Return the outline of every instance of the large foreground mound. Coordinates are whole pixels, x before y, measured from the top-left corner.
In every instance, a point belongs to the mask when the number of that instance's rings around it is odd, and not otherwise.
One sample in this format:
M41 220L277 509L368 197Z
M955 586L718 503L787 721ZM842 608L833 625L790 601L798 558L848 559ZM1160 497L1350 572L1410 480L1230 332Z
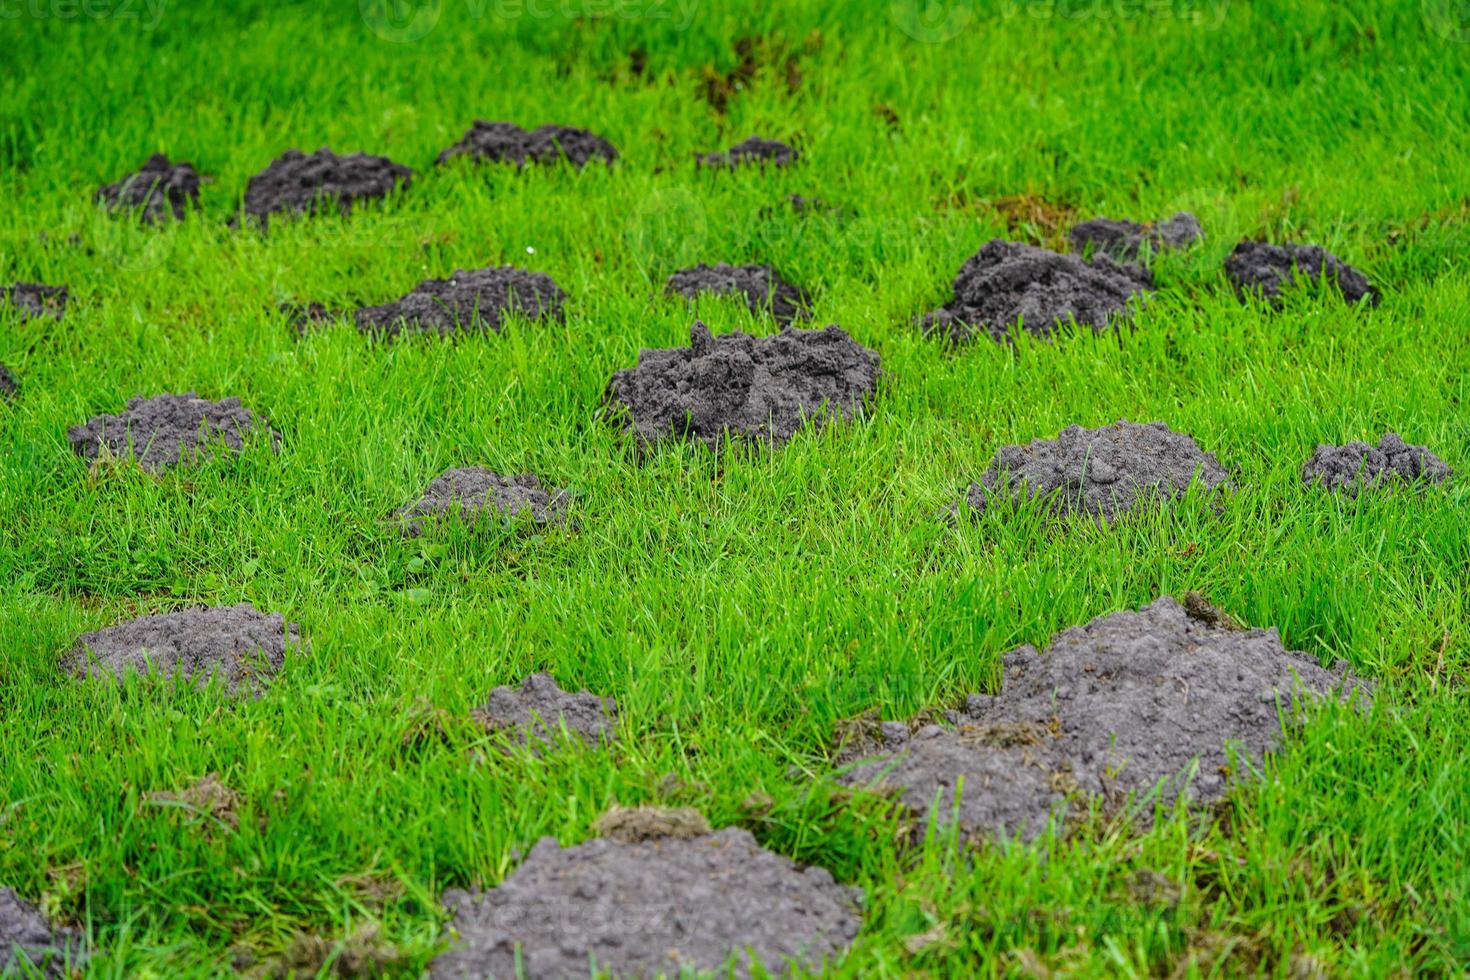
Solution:
M449 279L426 279L398 301L386 304L361 308L355 312L356 327L363 332L391 338L403 333L432 333L447 335L487 328L498 333L505 315L515 313L530 319L548 318L561 319L566 294L549 276L510 266L456 271Z
M1335 283L1345 299L1352 304L1366 299L1370 305L1377 306L1381 297L1361 271L1343 262L1331 253L1316 245L1280 245L1251 241L1241 241L1224 263L1226 273L1242 300L1253 293L1277 306L1282 301L1281 291L1295 280L1305 280L1316 285L1325 278Z
M675 272L666 283L665 291L692 299L702 292L721 294L740 293L744 298L747 306L754 314L769 312L780 325L787 325L799 317L809 315L810 295L803 289L784 281L772 266L766 265L747 265L737 266L721 263L712 265L702 264Z
M1306 486L1320 485L1328 489L1354 494L1363 489L1381 488L1393 482L1416 483L1441 483L1452 475L1452 469L1424 446L1407 444L1397 433L1390 432L1383 435L1376 446L1358 441L1353 441L1341 446L1319 445L1303 467L1302 481Z
M904 723L882 725L882 753L840 776L846 783L898 788L906 805L923 814L936 802L939 816L953 812L957 782L962 781L959 822L973 832L1035 836L1075 793L1104 797L1113 804L1129 793L1147 793L1157 785L1166 806L1185 793L1199 802L1220 798L1243 768L1231 764L1227 742L1254 765L1283 744L1279 709L1286 711L1355 686L1342 663L1329 672L1305 654L1285 650L1276 631L1242 629L1202 601L1187 609L1167 596L1140 610L1114 613L1057 634L1043 653L1028 645L1004 654L999 695L971 694L964 707L945 716L951 727L930 724L912 733Z
M405 533L413 537L423 532L428 523L456 516L465 523L476 523L482 519L527 519L539 525L559 523L565 519L569 495L565 490L547 490L533 474L503 476L483 467L451 468L431 482L418 501L399 510L395 516L406 521Z
M232 694L244 689L258 691L268 685L284 664L287 649L300 647L299 625L286 623L280 613L264 614L247 602L233 606L190 609L141 617L102 630L83 634L61 662L62 669L81 679L97 677L121 680L129 673L175 679L203 689L216 674Z
M1084 513L1110 519L1148 498L1166 500L1182 496L1195 481L1205 490L1230 487L1230 477L1213 454L1202 451L1192 437L1172 431L1160 422L1137 424L1125 420L1091 430L1074 425L1062 430L1055 440L1034 440L1028 445L1006 445L999 450L979 483L971 484L965 499L972 511L983 511L993 498L1044 498L1053 514Z
M200 178L193 165L187 162L173 163L162 153L150 157L137 172L97 189L96 198L111 209L136 213L142 223L151 224L170 218L183 219L191 207L197 207L199 202Z
M715 338L705 324L696 321L691 330L691 347L642 350L636 367L615 373L603 395L611 417L620 422L646 446L665 440L693 439L715 447L726 434L778 444L788 440L809 419L819 423L830 414L852 420L876 391L880 360L877 354L852 340L842 329L832 324L823 330L786 329L774 336L754 337L738 331Z
M134 456L141 467L156 471L183 462L195 462L214 454L238 455L251 433L261 432L275 444L280 437L235 397L210 402L191 391L181 394L163 394L149 398L134 396L119 415L100 415L68 430L68 438L76 454L93 461L105 450L114 457Z
M549 674L539 673L526 677L518 689L505 686L495 687L484 706L474 710L473 717L488 729L512 732L520 742L552 743L563 728L589 745L609 744L615 740L618 709L616 699L601 697L587 691L565 692Z
M1120 264L1100 255L1088 260L1017 242L993 238L963 264L954 282L954 297L947 305L924 316L920 323L926 334L943 336L956 345L970 341L978 331L997 341L1005 341L1018 326L1043 339L1073 321L1098 333L1128 318L1130 299L1141 298L1153 285L1151 273L1142 268Z
M780 141L751 136L725 151L710 152L699 155L699 161L702 166L715 169L736 169L749 165L756 165L763 169L767 166L784 167L798 162L799 154L793 147Z
M1142 254L1184 248L1201 239L1203 234L1199 221L1191 212L1179 212L1167 220L1153 224L1142 224L1129 221L1099 218L1079 223L1069 231L1069 241L1073 252L1082 255L1090 245L1094 254L1101 253L1120 261L1133 261Z
M812 971L842 952L860 929L855 894L818 867L801 870L786 858L760 848L746 830L729 828L715 832L631 840L594 839L563 850L552 837L540 839L520 867L497 888L478 893L447 891L443 902L453 914L458 944L430 966L433 978L538 977L586 977L596 968L598 975L647 977L719 970L733 963L735 976L751 977L753 961L773 975L786 975L788 961Z
M36 317L47 316L58 319L64 314L69 300L69 289L65 286L57 286L29 283L17 283L9 286L0 286L0 298L8 305L18 310L26 317Z
M325 147L309 155L291 148L248 181L244 199L244 211L264 223L275 213L306 214L334 208L346 217L357 203L384 198L401 185L406 188L411 182L412 170L385 157L363 154L339 155Z
M612 144L603 138L584 129L548 124L530 132L510 122L491 122L476 120L460 141L442 151L436 160L441 164L457 157L466 156L478 162L507 162L522 166L529 163L548 164L565 160L580 168L596 157L610 163L618 158L618 152Z
M24 977L38 974L46 978L59 978L65 975L68 967L78 966L83 957L81 937L69 930L52 930L45 918L36 908L24 902L9 888L0 888L0 977Z

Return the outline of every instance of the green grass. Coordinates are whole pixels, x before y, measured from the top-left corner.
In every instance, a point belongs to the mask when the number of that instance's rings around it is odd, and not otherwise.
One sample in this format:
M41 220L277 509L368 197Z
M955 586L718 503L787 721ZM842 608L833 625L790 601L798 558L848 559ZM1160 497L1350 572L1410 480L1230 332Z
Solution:
M65 321L0 319L0 360L20 376L21 398L0 410L0 881L91 933L95 977L227 976L237 951L267 961L302 931L338 939L373 921L415 972L441 948L436 896L448 884L495 883L539 835L577 843L610 803L687 803L869 893L865 930L835 974L1279 974L1457 973L1470 959L1470 526L1463 478L1436 492L1341 499L1300 488L1299 467L1314 445L1398 431L1470 474L1470 50L1439 1L956 5L957 36L927 44L900 30L885 4L701 4L685 21L582 0L543 18L506 3L446 0L435 29L411 44L376 37L354 3L191 5L100 19L14 4L0 28L0 279L69 283L74 297ZM1000 653L1091 617L1192 589L1326 662L1342 657L1380 686L1371 714L1319 716L1219 811L1166 815L1147 834L1097 824L1066 840L972 848L908 824L883 801L838 793L825 746L834 721L872 709L899 718L995 682ZM696 260L769 261L817 294L817 314L882 353L886 381L870 418L719 464L706 451L666 451L640 466L595 415L605 380L647 348L686 340L691 311L658 295L663 276ZM1203 247L1156 263L1162 290L1127 335L948 352L918 336L910 317L945 300L954 270L990 236L1054 241L1048 226L1008 227L992 202L1021 193L1090 215L1151 217L1192 208L1209 235ZM934 518L1003 444L1127 417L1188 431L1233 471L1239 489L1221 515L1201 501L1109 528L1042 529L1034 514L950 530ZM77 634L150 610L245 600L300 621L311 645L262 700L64 682L55 663ZM566 325L512 324L502 335L375 347L343 323L299 342L270 307L284 299L381 303L426 277L504 261L551 273L571 294ZM65 428L144 392L239 396L283 432L283 449L155 477L124 469L93 472L68 450ZM467 763L465 739L401 749L424 703L458 715L537 668L620 700L621 747ZM237 234L225 226L248 177L289 146L386 153L418 171L414 189L391 207ZM577 490L577 526L538 534L451 533L406 544L382 519L445 468L472 463ZM1369 272L1386 296L1372 312L1308 291L1277 312L1236 302L1219 267L1241 236L1317 241ZM590 126L623 149L617 168L431 171L431 159L476 117ZM90 194L161 149L210 173L202 219L150 231L98 212ZM244 797L239 833L214 833L142 798L215 771ZM792 172L699 174L690 158L755 132L798 141L807 161ZM721 113L702 93L737 64L738 37L762 39ZM804 219L778 206L788 192L820 195L850 213ZM714 328L771 329L731 303L697 306ZM1133 886L1142 870L1168 879L1162 898ZM361 881L392 882L386 904L369 900Z

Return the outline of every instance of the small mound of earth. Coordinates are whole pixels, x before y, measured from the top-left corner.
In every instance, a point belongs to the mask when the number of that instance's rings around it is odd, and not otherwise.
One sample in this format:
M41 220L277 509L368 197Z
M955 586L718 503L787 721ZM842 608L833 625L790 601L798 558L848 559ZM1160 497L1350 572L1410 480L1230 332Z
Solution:
M1196 216L1188 212L1179 212L1170 218L1155 224L1142 224L1129 221L1099 218L1079 223L1070 230L1069 239L1072 251L1080 255L1090 246L1095 254L1100 253L1120 261L1134 261L1142 254L1185 248L1200 240L1203 236L1202 228Z
M26 317L36 317L47 316L57 319L62 317L69 301L69 289L65 286L57 286L29 283L17 283L9 286L0 287L0 295L8 305L18 310Z
M752 313L769 312L778 323L786 326L799 317L810 316L811 297L804 289L785 282L772 266L759 264L738 266L721 263L712 266L702 263L694 267L681 270L673 274L666 283L665 292L671 295L676 294L692 299L702 292L721 294L740 293Z
M1340 663L1329 672L1307 654L1285 650L1275 629L1242 629L1222 615L1199 616L1167 596L1139 610L1113 613L1056 634L1044 652L1027 644L1003 655L1000 693L970 695L961 709L943 714L946 725L883 723L876 754L838 777L843 783L899 790L906 806L919 813L952 814L957 781L963 780L958 812L960 824L972 833L1036 837L1053 815L1062 816L1071 797L1100 796L1113 805L1131 793L1147 794L1157 786L1166 807L1183 795L1203 803L1225 795L1234 775L1226 743L1253 766L1282 746L1283 733L1277 705L1287 714L1322 699L1358 693L1366 704L1367 688ZM1147 824L1152 810L1138 815Z
M288 323L299 337L303 337L313 329L331 324L340 314L317 301L302 303L285 302L278 304L277 308L286 318Z
M207 456L220 454L235 455L243 450L246 439L254 433L264 433L275 446L280 436L234 396L212 402L192 392L180 394L164 394L148 398L138 395L128 401L121 415L98 415L82 425L70 427L67 434L74 451L87 460L96 460L104 451L116 458L134 457L141 467L156 471L181 463L196 462Z
M5 365L0 364L0 400L10 400L15 396L18 390L18 383L15 377Z
M1393 481L1435 483L1445 482L1454 472L1446 463L1423 446L1407 444L1396 432L1384 434L1376 446L1360 441L1353 441L1341 446L1319 445L1303 467L1302 481L1308 487L1318 485L1328 489L1355 494L1360 490L1377 488Z
M524 744L535 742L550 744L563 729L591 746L606 745L615 741L618 707L615 699L596 695L586 691L572 692L563 691L549 674L539 673L526 677L518 689L505 686L495 688L484 706L471 712L474 719L489 730L511 732Z
M788 441L809 419L818 424L833 414L849 421L859 415L875 392L880 372L880 356L852 340L839 326L831 325L822 330L784 329L774 336L756 337L737 331L715 338L704 323L694 322L689 348L643 349L636 367L614 373L603 396L609 418L621 423L646 447L664 440L694 439L716 448L726 435L778 444Z
M426 524L456 515L466 523L476 522L483 518L506 519L526 518L538 525L561 523L565 520L570 494L564 489L549 490L543 487L537 477L528 473L505 477L483 467L451 468L431 482L419 500L397 511L394 516L407 521L404 531L407 536L417 536L425 530Z
M401 186L406 189L411 182L412 170L385 157L365 154L339 155L325 147L309 155L294 149L289 150L248 181L244 197L244 211L264 224L273 213L310 214L333 206L344 216L349 215L356 204L384 198Z
M301 648L299 625L286 623L279 613L263 614L248 602L232 606L199 608L145 616L98 631L82 634L60 663L61 668L78 679L111 678L120 682L129 672L185 682L203 690L213 676L218 676L230 693L264 689L282 668L288 648Z
M1354 304L1366 299L1370 305L1377 306L1381 296L1361 271L1343 262L1333 254L1317 245L1277 245L1263 242L1241 241L1226 260L1225 271L1241 299L1254 294L1277 306L1282 302L1281 291L1295 280L1319 283L1325 278L1335 283L1345 299Z
M735 169L749 165L757 165L763 169L767 166L786 167L799 161L799 152L789 145L780 141L751 136L727 150L704 153L699 156L701 166L714 169Z
M1203 452L1191 436L1174 432L1160 422L1136 424L1125 420L1091 430L1074 425L1062 430L1054 440L1035 439L1028 445L1002 446L979 482L971 485L964 501L973 512L984 511L992 498L1043 498L1054 515L1086 514L1109 519L1133 509L1141 500L1168 500L1183 496L1196 481L1203 490L1229 489L1232 481L1213 453Z
M440 153L436 161L441 164L464 155L478 162L513 163L519 167L529 163L548 164L566 160L580 169L593 159L601 159L610 164L620 156L617 149L605 139L585 129L548 124L529 131L509 122L491 122L476 120L460 141Z
M360 308L354 314L358 330L390 339L404 333L431 333L443 336L485 328L498 332L506 314L518 314L528 319L562 319L566 294L549 276L510 266L456 271L450 278L425 280L402 298L392 303Z
M596 838L566 849L549 837L539 840L519 868L497 887L480 892L449 890L442 900L453 914L457 945L429 966L432 978L536 977L611 976L675 976L733 971L733 976L786 975L789 963L811 972L840 957L860 929L859 892L836 883L826 870L814 867L803 870L784 857L761 848L746 829L728 828L712 833L630 840Z
M938 335L957 345L970 341L978 332L998 341L1007 341L1018 326L1044 340L1072 322L1098 333L1130 318L1129 300L1141 300L1153 286L1152 273L1141 267L1116 263L1103 254L1089 260L1022 243L993 238L963 264L954 282L954 299L920 319L925 335Z
M96 193L97 200L113 210L135 212L142 223L151 224L171 217L181 221L191 207L198 207L201 178L190 162L172 163L166 155L159 153L150 157L139 170L112 184L102 186Z
M84 958L81 936L69 929L53 930L38 909L22 900L9 888L0 887L0 976L59 978L67 975L68 967L77 967Z

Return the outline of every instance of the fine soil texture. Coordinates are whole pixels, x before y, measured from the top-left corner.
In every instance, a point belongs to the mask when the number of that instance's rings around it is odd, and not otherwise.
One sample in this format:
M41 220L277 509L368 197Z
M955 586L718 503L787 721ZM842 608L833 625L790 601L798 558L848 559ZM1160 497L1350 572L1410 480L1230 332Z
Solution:
M1284 649L1276 629L1244 629L1206 604L1183 605L1166 596L1137 611L1114 612L1055 635L1044 652L1027 644L1003 655L1000 693L970 695L961 709L942 714L945 724L883 723L871 744L881 752L840 775L842 782L898 790L906 806L919 813L952 814L959 783L959 823L970 833L1034 837L1069 806L1098 796L1109 810L1123 805L1129 795L1159 790L1158 801L1169 807L1182 795L1202 803L1222 798L1236 776L1282 746L1282 717L1321 699L1356 693L1365 702L1368 691L1339 664L1329 672L1309 655ZM1151 808L1134 814L1144 824L1152 822ZM1240 753L1241 763L1232 763L1227 744Z
M561 848L553 837L541 838L517 870L497 887L482 892L448 891L443 902L454 915L455 946L431 965L430 976L442 980L479 980L486 977L588 977L594 965L599 974L626 977L680 976L706 971L750 977L755 963L773 975L785 975L791 962L810 971L839 956L855 937L861 922L854 890L837 884L823 868L800 869L788 859L761 848L747 830L730 828L711 833L626 840L595 838L572 848Z
M766 265L750 265L734 266L723 263L708 265L702 263L694 267L681 270L671 276L665 286L666 293L692 299L702 292L721 294L739 293L754 314L769 313L781 326L790 325L796 318L810 316L811 296L803 289L784 281L772 266Z
M26 977L38 975L48 980L65 976L69 967L79 966L83 956L81 938L69 930L53 930L38 909L22 901L11 889L0 887L0 977Z
M1069 239L1072 252L1082 255L1090 248L1093 254L1103 254L1118 261L1131 262L1144 255L1171 249L1186 248L1203 238L1202 228L1196 216L1188 212L1180 212L1166 220L1151 224L1142 224L1129 221L1099 218L1079 223L1070 230Z
M510 266L456 271L449 279L426 279L399 300L386 304L361 308L354 313L358 329L367 334L391 338L407 333L426 333L444 336L487 329L498 333L507 314L516 314L531 320L544 318L562 319L566 294L549 276Z
M385 157L365 154L339 155L325 147L309 155L291 148L248 181L244 197L244 211L264 226L273 214L312 214L324 209L336 209L345 217L360 203L383 199L400 187L405 188L411 183L412 170Z
M714 169L735 169L754 164L763 169L768 166L783 167L796 163L800 159L798 151L789 145L780 141L751 136L726 150L704 153L699 156L701 166Z
M666 440L696 440L715 448L726 435L778 445L790 439L809 419L819 423L833 414L849 421L859 415L875 393L880 372L880 356L852 340L839 326L831 325L821 330L785 329L773 336L756 337L737 331L715 338L704 323L694 322L689 348L643 349L636 367L615 373L603 395L610 417L621 423L645 447Z
M170 218L183 219L189 210L199 205L200 177L192 164L187 162L172 163L166 155L159 153L150 157L138 171L98 189L95 197L111 210L135 213L143 224L153 224Z
M1306 486L1317 486L1354 495L1364 489L1385 488L1397 483L1442 483L1452 475L1452 469L1442 460L1423 446L1407 444L1397 433L1389 432L1383 435L1376 446L1360 441L1353 441L1341 446L1319 445L1304 465L1302 479Z
M121 415L98 415L82 425L70 427L67 434L74 451L86 460L96 460L105 453L116 458L132 457L145 469L156 471L182 463L197 462L214 455L240 454L251 434L262 433L275 447L280 438L261 418L242 406L235 396L212 402L188 391L182 394L164 394L148 398L138 395L128 401Z
M618 707L615 699L596 695L586 691L571 692L563 691L549 674L539 673L526 677L519 688L500 686L492 691L486 704L472 712L473 718L487 729L511 733L521 743L554 743L563 730L593 747L615 742Z
M69 299L69 291L67 287L29 283L17 283L12 285L0 287L0 296L8 306L19 311L24 317L35 317L48 316L59 319L65 312Z
M416 537L439 520L456 518L467 524L490 520L528 520L536 526L564 522L570 497L566 490L544 488L536 476L528 473L505 477L483 467L451 468L431 482L419 500L399 510L394 516L405 521L405 535Z
M610 164L620 156L617 149L605 139L584 129L548 124L529 131L509 122L491 122L476 120L460 141L442 151L436 161L441 164L462 156L478 162L513 163L519 167L529 163L546 164L568 161L579 169L596 158Z
M1381 297L1363 272L1344 262L1330 252L1316 245L1279 245L1254 241L1241 241L1226 260L1225 271L1241 299L1254 295L1274 305L1281 305L1282 291L1294 281L1320 284L1324 278L1336 284L1344 299L1353 304L1365 300L1372 306L1378 305Z
M10 370L4 365L0 363L0 401L10 400L18 393L18 382Z
M263 614L248 602L228 607L197 608L140 617L105 629L83 634L61 661L61 669L80 679L109 678L120 681L129 673L174 680L203 689L216 675L229 693L261 692L282 668L289 648L300 649L299 625L286 623L280 613Z
M1068 516L1080 513L1110 519L1148 500L1161 502L1182 496L1194 483L1207 492L1231 487L1230 477L1213 454L1202 451L1191 436L1174 432L1160 422L1137 424L1125 420L1090 430L1074 425L1062 430L1054 440L1035 439L1028 445L1006 445L999 450L978 483L971 484L964 500L972 512L982 512L996 498L1041 498L1054 516Z
M958 346L980 334L1001 342L1009 339L1018 327L1039 338L1048 339L1060 328L1074 322L1098 333L1128 319L1130 300L1140 299L1153 287L1152 274L1142 267L1116 263L1102 254L1089 260L1022 243L993 238L963 264L954 282L952 301L921 318L924 334L941 336Z

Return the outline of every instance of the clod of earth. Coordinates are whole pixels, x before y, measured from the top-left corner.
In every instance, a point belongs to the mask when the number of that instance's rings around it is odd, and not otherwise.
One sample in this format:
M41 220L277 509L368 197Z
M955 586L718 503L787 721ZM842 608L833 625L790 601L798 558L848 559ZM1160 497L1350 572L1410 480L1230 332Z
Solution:
M491 122L476 120L461 140L440 153L436 161L442 164L460 156L468 157L477 162L513 163L520 167L529 163L546 164L567 161L580 169L597 157L610 164L619 157L617 149L605 139L584 129L548 124L529 131L509 122Z
M434 333L443 336L482 329L499 332L506 314L515 314L530 319L562 319L566 294L549 276L510 266L457 271L448 279L426 279L402 298L391 303L357 309L355 318L358 330L377 336L392 338L404 333Z
M1037 836L1052 816L1064 816L1069 803L1094 795L1115 806L1129 794L1147 794L1157 787L1161 804L1170 806L1182 795L1202 803L1223 797L1236 775L1226 745L1233 746L1244 764L1255 765L1283 744L1280 708L1288 716L1323 699L1354 694L1366 705L1369 689L1340 663L1328 671L1307 654L1285 650L1276 630L1234 628L1216 616L1197 618L1168 596L1139 610L1113 613L1056 634L1044 652L1025 645L1003 655L1001 691L996 695L971 694L961 709L945 713L946 725L884 724L881 752L838 776L843 783L899 790L904 804L918 813L952 814L959 783L959 824L970 833ZM1136 815L1144 825L1152 820L1151 808Z
M6 304L19 311L24 317L35 317L48 316L58 319L62 317L69 301L69 287L27 283L17 283L12 285L0 287L0 296Z
M339 155L324 147L309 155L294 149L289 150L248 181L244 199L244 211L265 225L272 214L313 214L323 209L335 209L346 217L359 202L368 202L384 198L400 187L408 188L413 171L384 157L365 154Z
M1316 245L1280 245L1251 241L1241 241L1225 261L1225 272L1242 299L1255 294L1277 307L1282 301L1281 291L1295 280L1319 284L1325 278L1336 284L1344 299L1354 304L1366 299L1369 305L1378 306L1381 296L1361 271L1347 264L1328 251Z
M5 365L0 364L0 401L13 399L18 390L18 383L15 377Z
M239 823L237 811L241 801L238 793L221 781L216 773L209 773L181 791L156 791L147 793L142 800L149 806L173 809L184 812L194 819L210 819L231 831L239 830Z
M95 460L105 452L119 458L135 457L139 466L154 472L181 463L196 462L217 454L234 455L242 452L247 438L256 433L263 435L276 447L280 438L262 419L244 407L236 396L212 402L192 392L180 394L164 394L148 398L138 395L128 401L121 415L98 415L82 425L70 427L67 434L74 451L85 459Z
M421 534L429 523L456 516L465 523L475 523L487 518L498 520L527 519L537 525L557 524L565 521L570 495L565 489L548 490L530 473L504 477L482 466L448 469L429 484L419 500L395 512L395 517L405 521L404 534L411 537Z
M26 977L39 975L50 980L67 976L69 967L79 967L85 957L81 938L76 932L66 929L53 930L38 909L23 901L9 888L0 887L0 977Z
M1342 446L1319 445L1303 467L1302 481L1307 486L1319 485L1328 489L1355 495L1361 490L1383 488L1392 483L1441 483L1454 473L1446 463L1423 446L1407 444L1396 432L1383 434L1377 446L1355 440Z
M1191 436L1174 432L1160 422L1136 424L1125 420L1090 430L1073 424L1060 432L1055 440L1034 440L1028 445L1002 446L979 482L970 485L964 501L973 512L984 511L994 498L1041 498L1054 516L1068 516L1081 512L1107 520L1129 511L1145 500L1165 501L1183 496L1193 483L1208 492L1231 488L1229 475L1213 454L1202 451Z
M1021 243L994 238L964 263L954 281L952 301L920 319L925 335L939 335L955 345L966 343L979 333L1004 342L1018 326L1044 340L1073 321L1098 333L1130 318L1130 300L1141 300L1153 286L1152 273L1141 267L1116 263L1102 254L1088 260Z
M805 290L784 281L772 266L766 265L749 265L737 266L721 263L712 265L702 264L675 272L667 282L664 291L691 299L703 292L722 294L739 293L752 313L769 312L780 325L788 325L799 317L810 317L811 297Z
M168 218L183 219L190 208L197 207L199 202L200 178L193 165L187 162L173 163L161 152L150 157L138 171L112 184L101 186L96 193L96 199L112 210L136 213L142 224L153 224Z
M819 425L832 415L850 420L858 416L875 393L880 372L880 356L852 340L842 329L832 324L822 330L784 329L774 336L756 337L737 331L715 338L704 323L694 322L689 348L642 350L636 367L614 373L603 396L608 417L622 425L646 448L664 440L697 440L715 448L726 435L778 445L790 439L809 419Z
M659 839L686 839L711 834L713 830L702 813L691 807L666 807L652 806L624 807L615 805L595 821L593 828L597 836L625 843L633 843Z
M711 970L747 978L757 972L784 975L790 963L812 971L841 956L861 927L857 890L838 885L824 868L799 869L791 860L761 848L747 830L728 828L712 833L631 841L597 838L564 850L550 836L539 841L518 869L497 887L480 892L452 890L444 894L444 904L454 915L455 946L429 967L432 978L537 977L587 976L591 969L615 976L676 976Z
M563 729L590 746L608 745L615 741L618 707L615 699L581 691L573 693L562 690L549 674L540 673L527 676L518 689L505 686L495 688L484 706L473 711L471 716L488 730L510 732L523 744L535 743L552 744Z
M1190 212L1179 212L1170 218L1155 224L1142 224L1129 221L1099 218L1079 223L1070 230L1069 239L1073 252L1082 255L1091 246L1094 254L1104 254L1116 260L1126 262L1136 260L1141 254L1188 247L1204 236L1198 218Z
M783 142L752 136L726 150L704 153L699 156L701 166L714 169L735 169L749 165L757 165L763 169L767 166L784 167L796 163L800 158L797 150Z
M175 680L202 689L217 675L229 693L259 692L272 681L284 664L288 649L301 649L299 625L286 623L280 613L263 614L247 602L233 606L198 608L141 617L105 629L83 634L62 660L59 667L79 679L108 678L120 681L129 673Z

